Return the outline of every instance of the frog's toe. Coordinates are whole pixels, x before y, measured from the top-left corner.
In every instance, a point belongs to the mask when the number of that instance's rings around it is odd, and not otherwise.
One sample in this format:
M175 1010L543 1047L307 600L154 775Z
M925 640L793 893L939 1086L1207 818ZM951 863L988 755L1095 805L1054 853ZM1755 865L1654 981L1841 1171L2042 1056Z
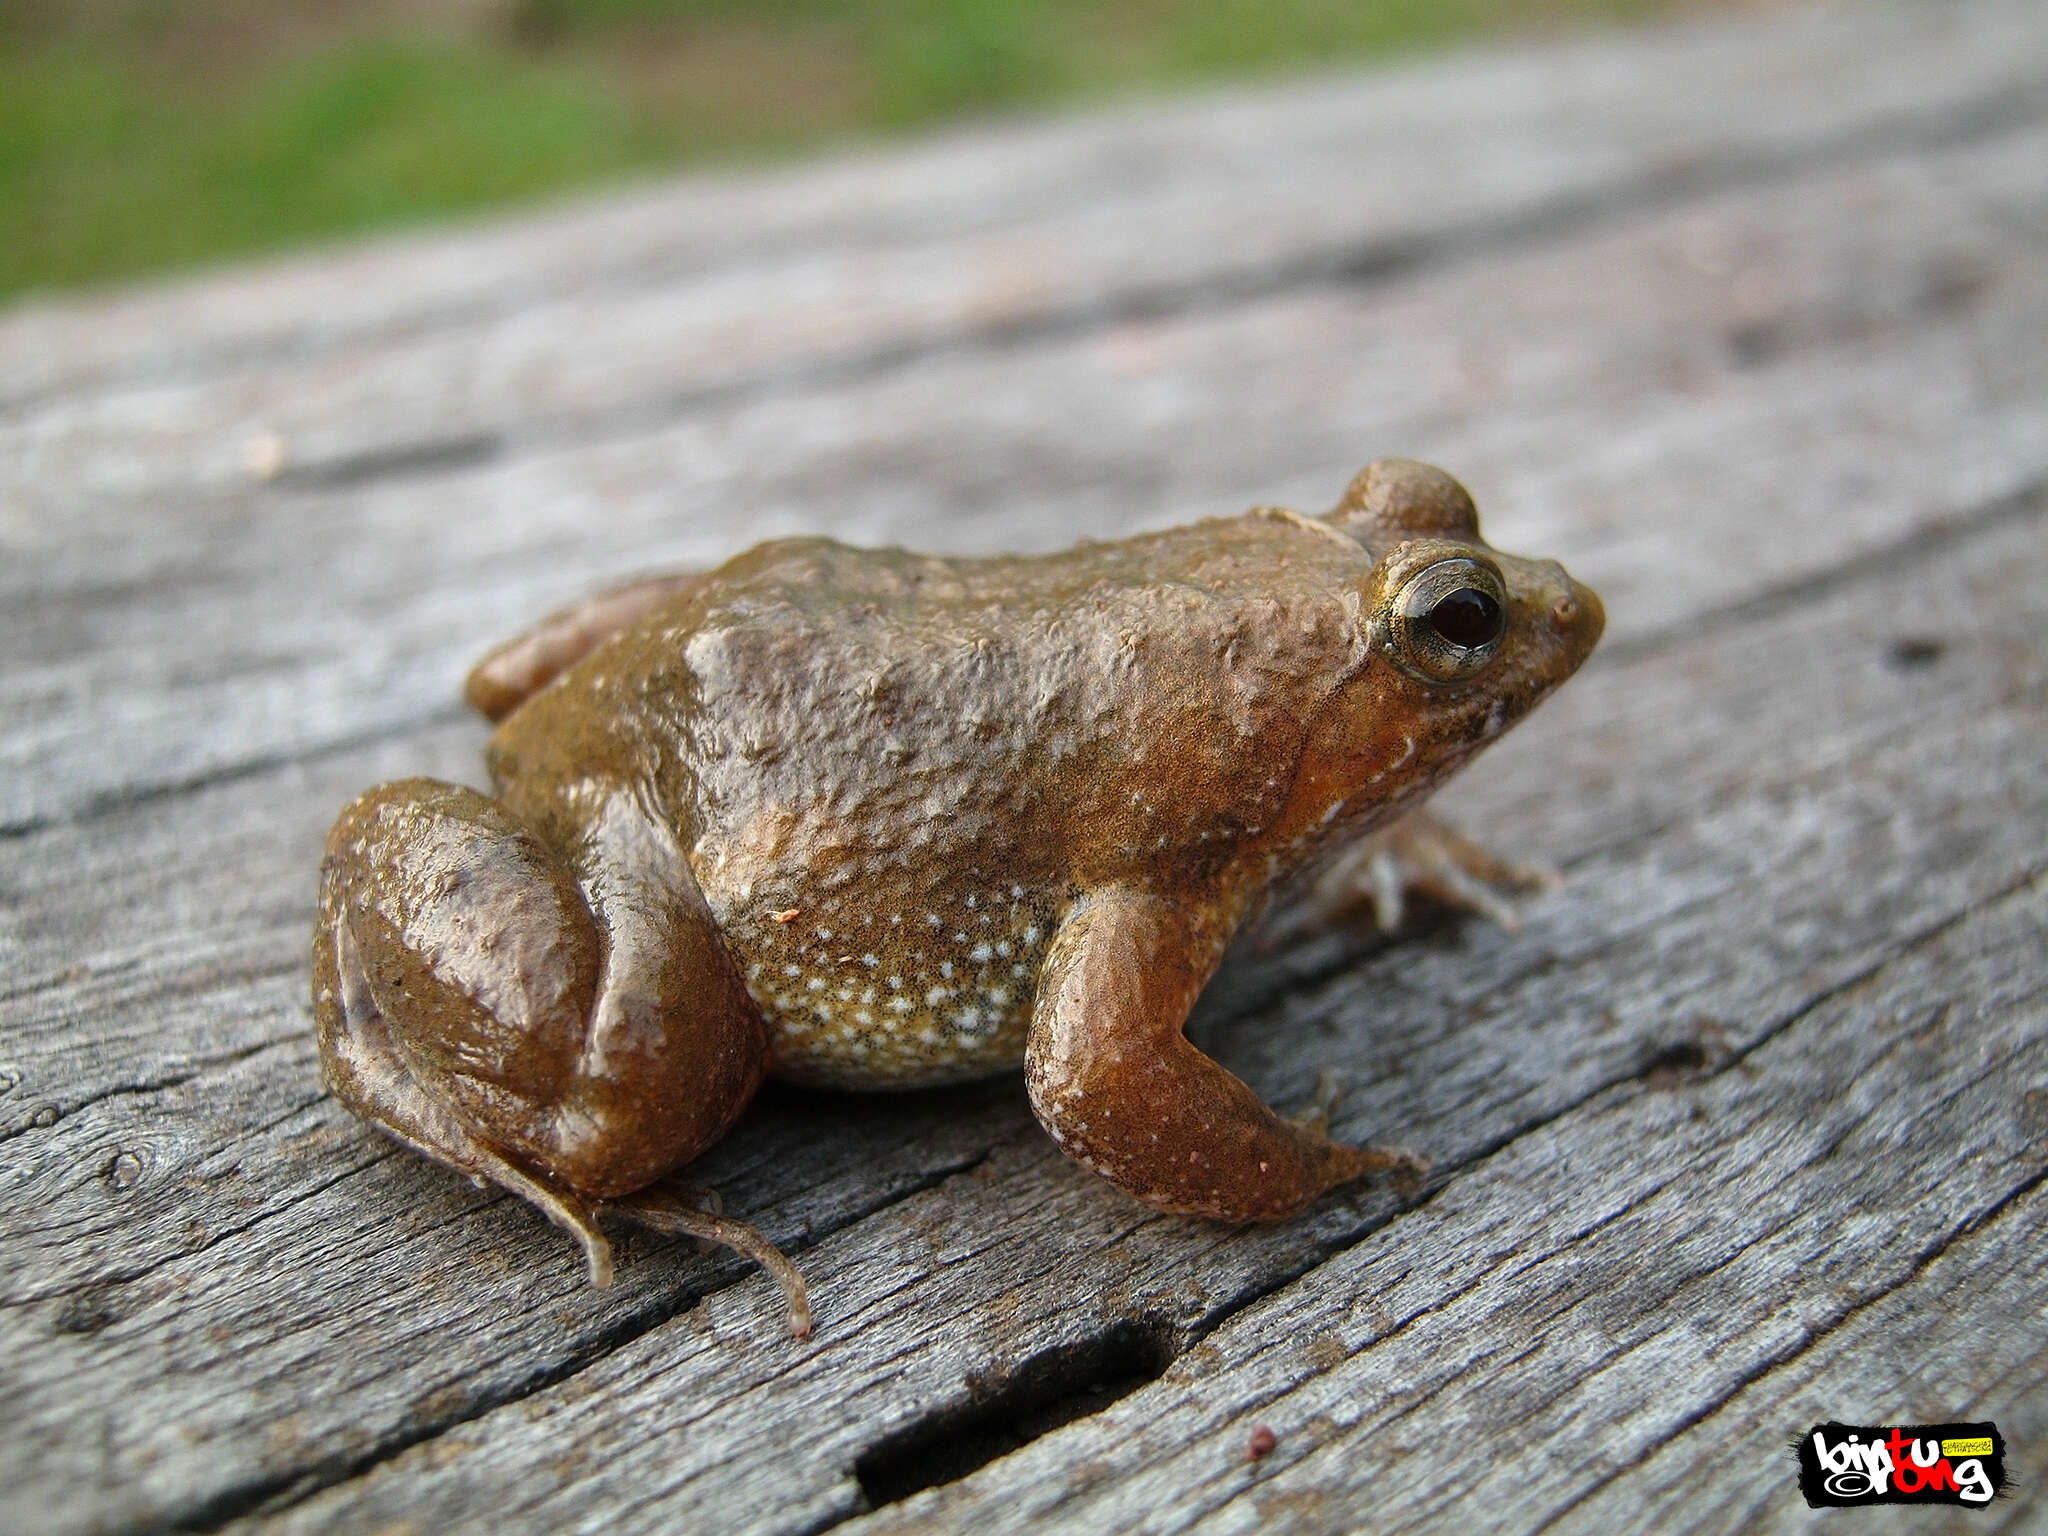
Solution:
M1555 871L1505 861L1422 810L1342 849L1308 884L1297 901L1275 915L1261 930L1261 947L1269 950L1366 908L1380 932L1393 932L1401 926L1411 893L1484 917L1510 933L1522 925L1515 898L1557 885L1559 878Z
M753 1227L722 1214L722 1203L714 1192L686 1187L683 1195L672 1189L650 1188L604 1202L601 1211L621 1213L653 1229L733 1249L756 1261L775 1279L785 1295L791 1336L800 1339L810 1337L814 1323L806 1286L793 1263L769 1239ZM705 1195L716 1208L708 1210L702 1200Z
M715 1188L686 1181L672 1175L661 1182L663 1190L693 1209L713 1217L721 1217L725 1214L722 1193ZM729 1245L714 1237L698 1236L693 1239L696 1250L701 1253L711 1253Z
M1387 1173L1404 1198L1411 1198L1424 1184L1431 1169L1428 1160L1406 1149L1374 1145L1345 1146L1339 1149L1355 1161L1356 1175ZM1287 1117L1290 1123L1315 1137L1328 1140L1332 1116L1348 1088L1337 1070L1326 1067L1319 1073L1315 1092L1308 1109Z
M1392 931L1402 919L1405 894L1411 890L1443 904L1482 915L1508 932L1518 931L1522 923L1514 898L1553 887L1561 881L1556 871L1506 861L1425 812L1415 812L1373 837L1371 899L1376 922L1383 931Z

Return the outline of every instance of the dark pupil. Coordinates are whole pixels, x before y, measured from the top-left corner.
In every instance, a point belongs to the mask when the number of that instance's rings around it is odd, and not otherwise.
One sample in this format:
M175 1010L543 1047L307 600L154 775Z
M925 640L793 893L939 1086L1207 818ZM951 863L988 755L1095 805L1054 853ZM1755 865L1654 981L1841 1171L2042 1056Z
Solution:
M1435 603L1429 613L1429 622L1439 635L1450 644L1468 649L1476 649L1490 644L1500 636L1502 629L1502 612L1500 604L1488 594L1475 588L1467 587L1453 591Z

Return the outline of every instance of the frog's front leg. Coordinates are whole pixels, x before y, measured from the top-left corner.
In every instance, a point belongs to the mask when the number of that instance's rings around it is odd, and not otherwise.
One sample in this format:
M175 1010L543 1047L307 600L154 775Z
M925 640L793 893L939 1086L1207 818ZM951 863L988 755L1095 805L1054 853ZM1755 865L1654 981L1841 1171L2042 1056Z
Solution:
M1382 933L1400 927L1411 892L1452 907L1474 912L1512 933L1521 926L1514 898L1557 885L1559 878L1552 870L1516 864L1500 858L1421 808L1338 849L1258 926L1257 945L1267 951L1367 910Z
M766 1027L740 981L674 837L625 790L599 797L576 848L555 850L496 801L463 787L418 778L382 786L345 808L329 837L315 945L315 1001L323 1071L338 1099L412 1147L530 1201L582 1241L594 1284L608 1283L611 1254L595 1217L608 1204L662 1226L731 1241L733 1223L649 1200L637 1193L714 1142L740 1113L766 1072Z
M1163 897L1120 886L1086 898L1056 934L1043 971L1027 1046L1026 1076L1031 1102L1041 1123L1070 1155L1138 1198L1163 1211L1239 1222L1284 1220L1320 1193L1371 1172L1414 1165L1404 1153L1338 1144L1312 1125L1276 1116L1244 1083L1187 1042L1182 1030L1190 1008L1215 966L1220 947Z

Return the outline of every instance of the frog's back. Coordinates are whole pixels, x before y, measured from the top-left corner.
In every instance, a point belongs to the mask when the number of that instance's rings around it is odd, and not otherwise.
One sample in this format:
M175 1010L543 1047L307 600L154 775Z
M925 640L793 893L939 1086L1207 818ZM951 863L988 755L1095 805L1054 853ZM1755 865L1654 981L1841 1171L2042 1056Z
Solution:
M1333 663L1351 642L1337 577L1365 560L1341 535L1255 515L1032 559L950 559L801 539L756 547L586 660L569 678L562 706L598 720L688 840L693 868L749 987L774 1027L780 1072L841 1086L913 1085L980 1074L1016 1063L1046 942L1076 897L1137 855L1192 874L1279 803L1301 717L1300 672Z

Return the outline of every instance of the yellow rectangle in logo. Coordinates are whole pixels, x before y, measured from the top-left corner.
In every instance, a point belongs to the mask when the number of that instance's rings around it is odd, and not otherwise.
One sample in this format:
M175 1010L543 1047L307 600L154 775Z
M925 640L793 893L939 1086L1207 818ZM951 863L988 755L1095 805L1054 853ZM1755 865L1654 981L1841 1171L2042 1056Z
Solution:
M1968 1438L1966 1439L1949 1439L1941 1442L1942 1455L1949 1457L1989 1456L1993 1450L1993 1441L1989 1438Z

